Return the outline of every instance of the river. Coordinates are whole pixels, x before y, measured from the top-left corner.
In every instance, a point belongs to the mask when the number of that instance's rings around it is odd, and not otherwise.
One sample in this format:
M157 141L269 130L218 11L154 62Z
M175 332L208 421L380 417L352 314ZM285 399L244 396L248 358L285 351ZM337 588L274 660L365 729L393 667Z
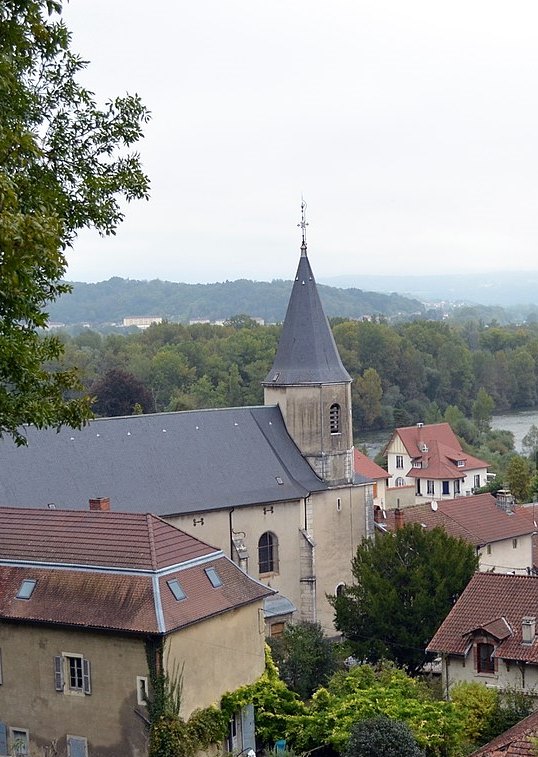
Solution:
M502 414L493 416L491 425L493 429L499 429L511 431L514 435L515 450L521 453L522 450L521 445L522 439L527 433L532 424L538 426L538 409L534 409ZM368 456L373 459L384 447L390 439L391 434L391 430L383 429L385 430L376 430L360 433L357 442L357 446L365 445Z

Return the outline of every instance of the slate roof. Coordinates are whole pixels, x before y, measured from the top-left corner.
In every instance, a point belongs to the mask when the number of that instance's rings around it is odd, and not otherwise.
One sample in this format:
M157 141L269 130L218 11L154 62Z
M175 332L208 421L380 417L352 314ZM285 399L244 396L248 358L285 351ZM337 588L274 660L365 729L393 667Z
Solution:
M439 423L397 428L388 444L386 450L395 436L399 436L408 453L413 460L422 462L422 468L411 467L409 471L404 474L408 477L427 479L441 479L445 480L462 478L467 471L488 467L488 463L463 451L460 442L448 423ZM422 451L421 444L426 444L428 451ZM459 460L462 464L459 468L457 464Z
M477 572L473 577L428 645L427 650L431 652L464 655L468 647L474 631L488 628L497 632L492 636L500 637L493 656L503 659L526 661L538 665L538 641L536 636L532 644L522 644L522 618L537 615L538 599L538 577ZM511 630L511 635L498 634L499 629L506 629L506 624Z
M273 591L247 575L220 551L186 534L152 515L134 514L0 508L0 621L33 622L146 634L166 634L250 603L261 601ZM37 582L29 599L17 599L17 594L24 580ZM186 596L178 602L167 583L174 579L178 581ZM215 568L223 585L214 589L206 573L207 568Z
M322 307L313 273L306 252L306 244L302 251L285 318L279 344L273 365L264 382L267 386L303 385L340 383L350 383L352 379L342 364L329 324Z
M538 738L538 712L535 711L508 730L472 753L469 757L535 757L536 753L536 749L531 740Z
M489 492L468 497L462 497L437 501L437 510L432 510L430 502L402 509L404 523L421 523L429 530L437 526L442 526L450 536L463 539L475 546L480 546L497 541L530 534L536 530L533 521L532 510L522 507L514 507L510 514L497 505L495 497ZM386 525L389 530L394 530L394 510L387 511Z
M310 467L287 432L279 408L275 406L260 406L96 419L80 431L64 428L57 433L53 430L24 429L28 440L28 447L17 447L7 438L0 440L0 505L27 507L43 507L50 503L62 508L88 509L88 499L101 496L110 497L113 511L153 512L159 515L172 515L260 503L293 500L327 488Z

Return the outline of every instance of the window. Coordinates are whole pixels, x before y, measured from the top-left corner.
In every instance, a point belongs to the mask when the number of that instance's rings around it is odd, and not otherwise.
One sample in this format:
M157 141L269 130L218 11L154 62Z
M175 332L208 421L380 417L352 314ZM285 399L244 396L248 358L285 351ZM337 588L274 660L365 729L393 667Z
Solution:
M403 469L404 465L403 455L396 455L396 468L399 469Z
M461 492L461 482L459 479L455 479L457 480L454 480L454 494L460 494Z
M442 481L442 494L444 495L448 495L450 491L449 481Z
M518 545L518 539L516 538L515 537L512 541L512 543L513 549L517 549Z
M339 583L336 587L335 593L336 597L339 597L343 596L345 588L345 583Z
M395 483L396 487L401 487L405 485L405 482L404 478L400 477L397 477Z
M173 579L167 582L168 586L174 597L178 601L186 598L186 594L181 585L177 579Z
M339 496L337 499L337 506L336 508L338 512L340 512L342 507L341 499Z
M67 735L67 757L88 757L87 739L83 737Z
M465 461L463 460L458 460L457 463L457 467L461 468L465 466Z
M491 555L491 550L492 552L491 545L492 544L487 544L486 549L486 553L489 555Z
M477 643L477 673L495 673L495 662L493 656L494 648L492 644L484 643Z
M17 599L22 599L27 600L31 597L37 583L37 581L33 579L26 579L22 581L22 582L18 592L16 596Z
M90 663L79 654L71 653L65 653L54 658L54 667L55 689L64 693L73 694L91 694L91 684Z
M421 469L422 467L422 462L421 460L417 460L413 462L413 468Z
M421 495L421 479L416 479L416 493L417 495Z
M148 677L138 676L136 677L137 699L137 705L147 706L148 694Z
M330 425L330 434L337 434L341 433L340 410L340 405L336 403L331 405L329 413Z
M222 586L222 581L220 577L215 568L211 567L204 570L210 582L214 588L218 588Z
M276 536L271 532L266 532L261 535L258 544L259 574L278 572L278 541Z
M480 479L480 475L478 474L477 473L474 477L474 487L478 489L481 485Z
M427 480L427 495L434 495L434 481L432 480Z
M19 728L9 728L10 738L10 744L11 754L18 757L20 755L29 755L29 732L27 729Z
M270 625L270 637L274 638L278 638L282 637L284 632L285 626L285 622L279 621L281 622L276 622Z

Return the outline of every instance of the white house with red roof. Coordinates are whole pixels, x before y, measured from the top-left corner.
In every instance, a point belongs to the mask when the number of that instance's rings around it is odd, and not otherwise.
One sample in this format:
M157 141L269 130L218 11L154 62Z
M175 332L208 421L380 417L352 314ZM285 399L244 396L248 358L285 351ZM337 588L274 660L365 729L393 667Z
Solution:
M537 635L538 577L478 572L474 575L427 647L427 651L440 655L442 660L442 675L444 692L449 695L452 686L459 681L475 681L501 689L519 690L534 696L538 695L538 639Z
M156 672L182 671L181 714L186 720L195 709L218 704L223 694L255 681L264 670L263 600L274 592L246 574L222 552L151 514L0 507L0 755L36 754L63 757L144 757L147 753L149 713L147 698L152 699ZM236 753L255 747L253 708L248 706L234 716L227 749Z
M358 449L354 447L354 470L356 475L372 481L373 503L382 508L385 506L386 496L386 491L388 484L389 475L387 471L372 460L368 456Z
M391 477L391 487L405 487L414 486L416 502L435 499L446 499L469 495L486 483L487 475L487 462L477 458L464 451L457 437L448 423L426 424L419 423L415 426L396 428L385 449L388 473Z

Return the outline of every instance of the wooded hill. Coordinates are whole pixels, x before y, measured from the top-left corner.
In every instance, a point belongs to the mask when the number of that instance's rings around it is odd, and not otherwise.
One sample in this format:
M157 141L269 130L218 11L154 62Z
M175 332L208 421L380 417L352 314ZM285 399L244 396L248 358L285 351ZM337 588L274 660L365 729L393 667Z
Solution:
M197 318L216 320L227 319L240 313L262 318L269 323L281 322L284 317L292 286L292 281L276 280L269 282L241 280L207 284L186 284L159 280L141 281L114 277L106 281L95 283L74 282L72 293L63 296L49 307L51 321L68 324L83 323L99 324L122 321L124 317L136 315L156 315L171 321L184 322ZM317 285L327 316L332 317L339 316L353 319L375 314L390 317L424 313L424 307L419 301L396 294L382 294L354 289L342 289L321 285Z

